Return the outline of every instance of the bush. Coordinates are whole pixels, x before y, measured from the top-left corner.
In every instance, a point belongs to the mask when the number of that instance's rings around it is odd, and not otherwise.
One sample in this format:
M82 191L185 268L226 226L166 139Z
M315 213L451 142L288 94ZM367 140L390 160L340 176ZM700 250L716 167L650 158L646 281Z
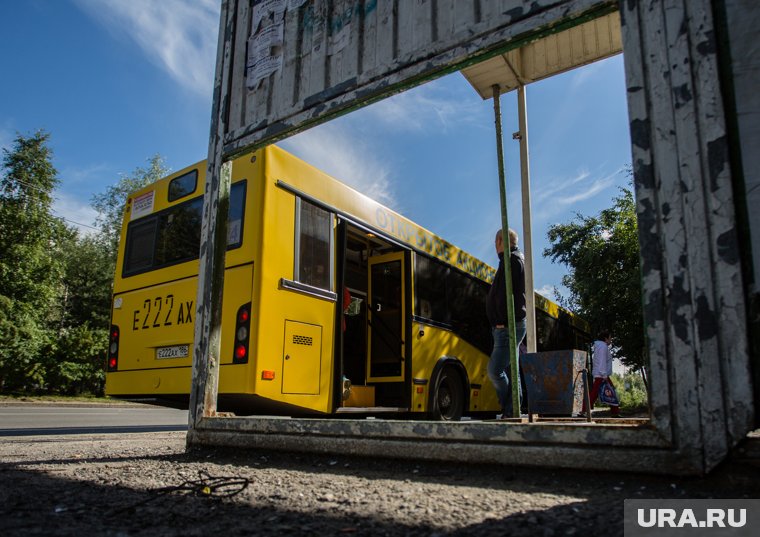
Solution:
M84 325L65 329L61 331L55 342L48 350L46 373L46 383L49 393L55 393L63 395L80 395L84 394L103 395L105 378L104 367L104 358L108 343L108 331L103 329L94 329L85 324Z
M48 343L47 333L39 327L35 320L24 305L0 294L0 392L4 393L23 392L30 392L36 390L44 381L44 369L40 363L39 356L41 351Z

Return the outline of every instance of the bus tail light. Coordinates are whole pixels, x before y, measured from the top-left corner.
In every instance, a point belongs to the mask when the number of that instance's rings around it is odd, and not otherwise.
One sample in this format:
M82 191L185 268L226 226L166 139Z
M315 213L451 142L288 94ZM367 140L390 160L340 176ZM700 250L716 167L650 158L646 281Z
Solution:
M119 327L115 325L111 325L109 341L107 371L110 372L116 371L118 367L119 339Z
M235 337L233 348L233 363L238 364L248 363L249 353L250 323L251 311L251 303L249 302L239 308L236 316Z

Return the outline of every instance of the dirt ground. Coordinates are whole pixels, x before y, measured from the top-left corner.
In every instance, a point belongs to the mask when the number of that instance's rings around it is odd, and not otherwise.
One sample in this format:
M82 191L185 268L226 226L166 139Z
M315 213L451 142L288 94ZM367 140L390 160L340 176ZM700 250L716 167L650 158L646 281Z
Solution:
M525 468L496 467L310 455L266 451L218 449L186 452L184 432L158 433L7 437L0 440L0 536L55 535L141 536L246 535L478 535L556 536L596 533L623 535L623 500L627 498L760 498L760 466L746 457L724 464L706 478L677 478Z

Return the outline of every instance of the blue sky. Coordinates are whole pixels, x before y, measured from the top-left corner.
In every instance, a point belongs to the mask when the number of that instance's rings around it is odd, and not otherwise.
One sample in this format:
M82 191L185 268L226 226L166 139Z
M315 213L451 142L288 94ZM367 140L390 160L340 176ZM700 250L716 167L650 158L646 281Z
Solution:
M218 21L219 0L0 0L0 42L3 82L0 86L0 146L8 148L17 132L27 135L40 128L51 132L54 161L61 179L54 210L70 221L91 225L96 213L88 206L91 198L159 152L174 171L206 157ZM500 225L499 200L492 101L482 101L461 75L455 73L298 135L281 143L284 148L394 209L494 266L493 234ZM576 212L593 215L607 206L629 180L622 170L631 160L622 55L528 86L528 104L532 190L535 288L545 291L559 284L565 268L541 257L549 224L570 221ZM517 128L516 94L502 96L507 183L510 224L522 235L518 144L510 136Z

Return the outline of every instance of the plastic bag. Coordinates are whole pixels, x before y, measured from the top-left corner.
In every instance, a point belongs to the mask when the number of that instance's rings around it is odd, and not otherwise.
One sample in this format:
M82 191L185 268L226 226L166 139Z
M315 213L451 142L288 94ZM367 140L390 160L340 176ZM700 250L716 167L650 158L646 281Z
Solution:
M361 307L362 299L357 297L352 297L350 302L346 310L346 316L353 316L361 314Z
M609 380L604 380L600 389L599 396L599 400L604 404L612 406L619 406L619 400L614 387Z

